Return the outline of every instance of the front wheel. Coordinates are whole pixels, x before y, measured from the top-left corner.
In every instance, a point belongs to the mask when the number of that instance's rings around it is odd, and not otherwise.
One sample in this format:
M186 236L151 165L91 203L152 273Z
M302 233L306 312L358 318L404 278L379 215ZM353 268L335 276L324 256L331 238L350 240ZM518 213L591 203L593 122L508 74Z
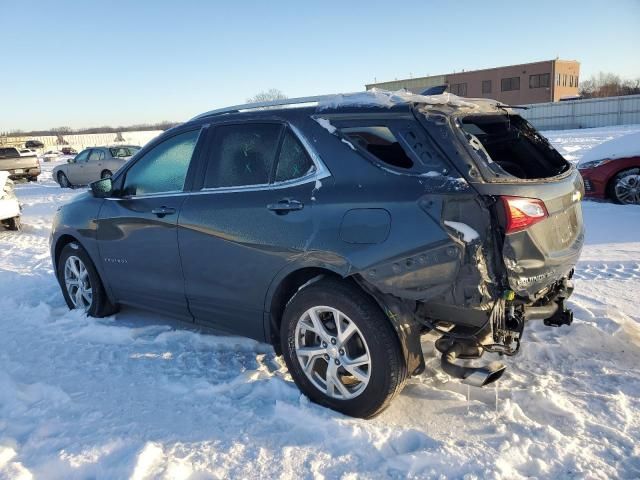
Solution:
M610 194L614 201L621 204L640 204L640 168L633 168L631 169L625 170L617 174L612 181Z
M57 270L58 280L62 289L65 300L69 308L83 310L89 315L95 317L103 317L113 314L117 309L108 299L102 282L87 252L77 242L71 242L63 248L57 263Z
M68 179L65 173L60 171L57 175L57 180L59 184L62 188L70 188L71 184Z
M318 281L299 291L289 303L284 312L281 329L281 345L285 361L294 380L302 392L315 402L351 416L366 418L375 416L386 408L394 396L400 392L407 377L406 366L398 338L387 317L373 300L353 284L333 279L325 279Z

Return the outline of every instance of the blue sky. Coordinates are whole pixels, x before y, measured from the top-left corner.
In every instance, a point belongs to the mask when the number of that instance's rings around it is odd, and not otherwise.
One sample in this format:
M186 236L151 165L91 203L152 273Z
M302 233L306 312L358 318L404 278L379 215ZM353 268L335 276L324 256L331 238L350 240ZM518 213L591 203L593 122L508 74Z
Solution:
M0 71L0 131L68 126L123 125L164 120L184 120L205 110L241 102L263 90L276 87L291 97L364 89L364 83L431 74L437 74L555 58L580 60L582 80L597 71L611 71L627 78L640 77L640 0L592 1L414 1L242 1L144 0L132 1L0 0L2 60Z

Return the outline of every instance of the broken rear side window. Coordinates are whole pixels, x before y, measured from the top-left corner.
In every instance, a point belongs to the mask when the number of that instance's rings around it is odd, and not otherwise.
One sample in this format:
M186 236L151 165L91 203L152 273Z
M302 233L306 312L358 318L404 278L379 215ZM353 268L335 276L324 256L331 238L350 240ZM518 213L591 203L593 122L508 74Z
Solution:
M377 121L369 120L363 121L336 122L340 133L354 146L367 153L380 164L402 171L418 174L447 175L450 169L445 159L439 154L422 129L416 122L391 120L383 120Z
M554 177L568 170L570 165L528 122L518 115L494 114L490 115L477 115L463 117L460 125L468 141L477 153L481 161L495 173L497 177L503 177L510 176L522 179L538 179Z

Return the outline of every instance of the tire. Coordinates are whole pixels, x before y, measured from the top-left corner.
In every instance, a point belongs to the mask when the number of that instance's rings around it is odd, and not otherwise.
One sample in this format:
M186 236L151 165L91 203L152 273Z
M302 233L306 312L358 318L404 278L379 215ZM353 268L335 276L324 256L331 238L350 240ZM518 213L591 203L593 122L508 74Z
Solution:
M64 172L58 172L57 176L57 180L61 188L71 188L72 186Z
M57 275L66 303L70 309L84 309L89 316L96 317L103 317L111 315L117 311L117 307L110 302L107 296L102 282L89 256L82 246L75 242L71 242L63 248L57 262ZM77 294L79 286L75 287L65 282L68 274L73 281L73 268L66 270L68 259L80 274L82 288L85 292L90 289L90 294L85 295ZM87 274L82 274L83 270Z
M100 178L102 179L110 177L112 177L113 174L112 173L110 170L104 170L101 172L101 176Z
M13 231L17 231L21 230L21 220L20 216L17 216L6 220L6 224L8 229Z
M407 371L399 340L389 320L374 300L351 283L333 279L322 279L298 291L286 306L281 325L280 336L282 352L289 371L300 390L314 402L353 417L370 418L382 412L402 389L407 377ZM337 310L342 332L352 331L351 336L343 335L344 343L340 341L340 334L336 327L335 310ZM368 364L354 367L365 358L369 359ZM336 379L343 387L334 382L326 381L330 378ZM302 354L304 348L308 348L309 355ZM317 320L323 324L318 327ZM324 330L320 336L318 330Z
M37 176L32 176L27 179L31 182L37 182L38 178Z
M611 181L608 188L608 196L615 202L621 204L640 204L640 168L632 168L619 172Z

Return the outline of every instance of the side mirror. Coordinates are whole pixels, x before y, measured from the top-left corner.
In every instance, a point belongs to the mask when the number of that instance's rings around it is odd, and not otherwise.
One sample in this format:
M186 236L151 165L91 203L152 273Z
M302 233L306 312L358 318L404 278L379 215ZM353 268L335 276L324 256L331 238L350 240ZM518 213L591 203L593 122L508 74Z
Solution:
M67 159L67 163L72 164L70 163L75 163L75 158L69 158L71 159Z
M105 198L109 197L113 190L113 186L111 177L107 177L90 183L89 185L91 189L93 196L97 198Z

